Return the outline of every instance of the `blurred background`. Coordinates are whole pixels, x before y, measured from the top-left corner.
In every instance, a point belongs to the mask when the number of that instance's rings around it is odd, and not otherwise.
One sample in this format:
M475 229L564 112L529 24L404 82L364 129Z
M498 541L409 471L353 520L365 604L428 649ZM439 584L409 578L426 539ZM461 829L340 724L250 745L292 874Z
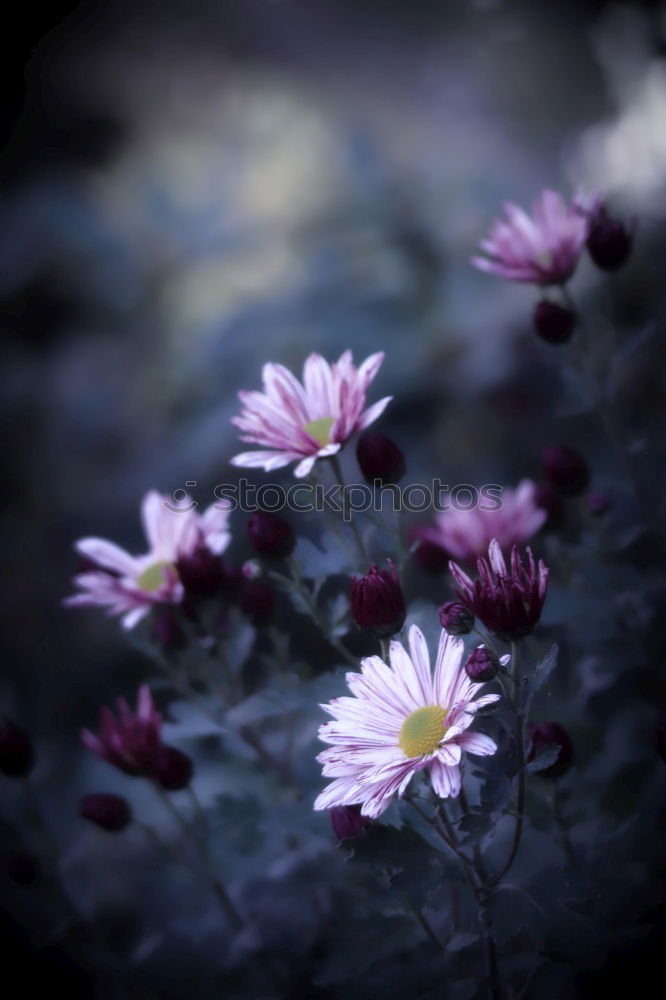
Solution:
M618 326L624 354L614 374L617 411L635 475L655 497L664 460L664 218L666 210L666 5L654 2L487 0L356 3L351 0L90 1L30 11L30 24L11 32L3 121L0 263L5 489L3 495L2 671L0 704L24 725L65 773L78 751L78 728L94 721L99 704L135 687L147 669L141 654L129 651L117 623L95 612L67 612L60 606L76 567L72 541L93 533L140 552L138 502L150 486L169 493L194 481L193 496L207 505L215 483L236 481L228 460L239 449L230 418L238 409L238 388L258 388L262 362L277 360L297 370L312 349L332 359L351 346L357 362L377 349L387 352L371 398L396 397L378 426L406 451L412 481L516 483L523 476L537 477L540 448L559 439L583 447L597 487L612 491L616 509L631 518L631 498L619 463L594 423L569 400L557 352L536 341L529 324L535 293L474 271L468 260L506 198L529 206L542 188L604 190L620 212L640 219L636 254L614 286L585 263L575 277L574 293ZM77 788L65 792L53 781L51 809L63 837L75 836ZM12 932L29 941L38 918L28 908ZM241 516L233 553L245 558Z

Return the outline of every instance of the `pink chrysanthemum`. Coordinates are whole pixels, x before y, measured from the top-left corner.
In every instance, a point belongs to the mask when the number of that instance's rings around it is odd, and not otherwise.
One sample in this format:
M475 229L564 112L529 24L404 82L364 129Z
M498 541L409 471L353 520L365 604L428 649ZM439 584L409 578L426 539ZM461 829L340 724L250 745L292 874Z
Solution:
M574 272L588 235L588 221L577 205L569 202L556 192L545 189L534 204L532 217L516 205L508 202L504 207L508 221L495 220L489 237L479 244L488 256L474 256L471 262L479 269L510 281L535 283L539 285L560 284L566 282Z
M260 445L265 449L240 453L231 460L232 464L243 467L262 467L268 472L298 460L294 473L299 478L308 474L317 459L334 455L354 433L367 427L379 417L392 397L386 397L364 410L366 393L383 360L383 353L372 354L357 369L353 362L351 351L345 351L336 363L330 364L318 354L311 354L304 363L303 384L284 366L271 363L265 365L262 372L264 392L241 391L238 395L244 407L240 416L232 418L232 422L242 431L241 440Z
M417 527L414 538L436 546L451 557L464 561L472 561L487 553L491 539L496 538L502 548L509 550L513 545L522 544L533 536L545 522L547 514L537 503L536 485L531 481L526 479L519 483L516 489L504 488L501 495L501 508L497 510L484 510L479 507L468 510L451 509L437 514L434 524Z
M80 539L75 547L91 566L73 579L82 592L66 599L67 606L107 606L109 615L122 615L122 625L128 629L133 628L156 603L180 603L184 594L177 567L178 562L204 549L218 556L227 548L231 537L227 527L230 509L221 502L210 506L200 515L194 510L173 510L167 504L170 498L151 490L143 499L141 509L142 524L150 549L145 555L133 556L110 541L94 537Z
M414 773L428 767L433 789L442 798L458 795L461 787L460 761L462 750L478 755L495 754L497 744L485 734L467 731L478 709L499 699L497 693L475 698L482 686L469 679L462 666L464 647L462 640L442 632L433 676L425 638L417 626L412 626L409 632L409 653L397 640L390 643L390 667L377 655L361 661L361 673L347 673L346 681L354 697L343 697L321 707L335 719L321 726L318 737L330 746L317 757L323 768L323 775L334 779L315 801L315 810L360 804L362 815L375 818L385 811L394 795L402 796Z

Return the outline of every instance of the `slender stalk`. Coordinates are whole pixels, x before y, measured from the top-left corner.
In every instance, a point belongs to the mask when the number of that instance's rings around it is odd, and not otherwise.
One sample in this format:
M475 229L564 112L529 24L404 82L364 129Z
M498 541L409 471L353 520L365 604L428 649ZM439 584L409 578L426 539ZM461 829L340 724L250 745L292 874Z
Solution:
M357 547L363 563L369 563L371 559L360 532L353 516L353 512L349 511L349 519L347 522L352 529ZM337 480L342 489L343 497L343 512L345 516L348 512L346 492L346 487L338 455L333 455L330 460Z
M473 848L473 857L475 870L480 880L484 883L487 878L487 874L484 863L481 848L479 844L475 844ZM464 815L469 815L470 811L464 787L461 783L459 800L462 811Z
M207 848L203 857L198 851L195 856L200 863L201 868L218 900L231 926L237 931L242 930L244 925L243 920L234 905L225 887L217 876L213 872L210 858ZM165 808L178 825L188 840L193 840L193 832L192 828L171 800L169 796L158 783L153 781L152 785ZM201 809L195 797L198 809ZM201 846L195 842L195 848Z
M431 940L443 953L446 949L437 936L421 909L417 906L408 892L404 891L402 895L406 905L413 914L427 935Z
M311 619L326 640L341 656L346 662L355 667L358 665L356 660L337 637L331 635L327 624L324 620L310 591L306 585L296 561L290 556L287 561L291 571L291 581L296 592L303 602Z
M519 643L511 642L511 662L516 694L516 702L514 706L516 714L514 736L516 747L518 774L518 788L516 810L516 821L512 843L508 858L497 874L492 878L492 885L497 885L508 872L512 866L519 849L524 823L526 792L525 729L525 719L521 701L522 695L520 683L521 679L520 674Z

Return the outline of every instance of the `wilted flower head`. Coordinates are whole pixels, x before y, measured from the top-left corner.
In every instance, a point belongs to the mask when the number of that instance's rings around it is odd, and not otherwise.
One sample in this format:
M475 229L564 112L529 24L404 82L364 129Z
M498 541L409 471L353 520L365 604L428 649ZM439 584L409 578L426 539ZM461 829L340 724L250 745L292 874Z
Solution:
M372 354L358 368L354 365L351 351L345 351L336 363L330 364L318 354L311 354L304 363L303 384L284 366L271 363L264 365L262 375L265 392L240 392L239 397L243 405L242 414L231 421L243 432L240 439L262 446L262 450L249 451L236 455L231 461L234 465L244 467L261 467L268 471L283 467L294 461L298 462L293 474L300 478L309 473L317 459L334 455L356 431L364 429L379 417L392 397L386 397L364 410L366 393L383 360L383 353Z
M360 804L363 816L375 818L385 811L394 795L402 796L414 774L427 767L435 794L443 798L458 795L461 787L460 761L462 751L480 755L494 754L497 748L495 742L484 734L469 731L476 710L499 699L495 693L476 698L481 686L473 683L462 669L463 641L442 632L433 676L425 637L415 625L409 630L409 652L397 640L390 643L390 667L378 655L361 660L361 673L347 672L346 681L354 697L341 697L321 707L334 718L320 727L319 738L329 745L316 759L323 765L323 775L334 779L315 801L314 808L320 810Z
M188 757L178 749L164 744L161 737L162 716L155 708L150 690L146 684L139 689L136 712L132 711L124 698L118 698L118 719L106 706L100 712L100 725L97 735L84 728L81 734L82 741L87 748L127 775L146 777L157 782L168 790L185 787L191 777L192 767Z
M183 565L183 575L189 588L197 564L201 570L202 557L205 561L206 580L210 584L215 572L211 564L228 546L230 539L228 528L229 506L220 502L210 506L200 515L194 510L175 510L166 504L171 499L152 490L144 497L141 507L141 517L149 549L145 555L133 556L110 541L94 537L79 539L75 548L91 563L91 568L75 577L74 583L83 591L65 600L68 606L107 606L109 615L121 615L124 628L132 628L158 603L178 603L183 599L185 581L181 580L179 566ZM202 577L200 571L197 578L201 584Z
M468 562L486 554L491 540L495 537L502 548L509 549L514 545L523 543L532 537L546 521L547 513L538 505L535 485L531 480L522 480L515 490L507 487L502 490L499 510L484 510L480 506L467 510L452 509L438 513L433 524L420 526L416 535L423 543L435 546L453 558Z
M351 591L351 603L352 617L358 626L378 638L387 638L400 630L404 624L406 613L405 601L396 569L391 560L387 560L389 568L380 570L374 564L367 575L360 577L353 577Z
M539 285L561 284L567 281L574 272L588 235L588 222L578 208L554 191L545 190L534 204L532 216L516 205L509 202L503 207L508 221L495 220L488 239L483 240L480 245L487 255L472 257L472 263L479 269L511 281L533 283Z
M488 559L479 558L477 563L479 577L474 582L454 561L449 564L456 583L458 597L489 630L504 641L516 640L530 634L540 617L547 592L548 570L541 560L536 567L531 550L527 548L528 562L525 566L516 546L512 548L510 566L507 565L497 540L493 539L489 546Z

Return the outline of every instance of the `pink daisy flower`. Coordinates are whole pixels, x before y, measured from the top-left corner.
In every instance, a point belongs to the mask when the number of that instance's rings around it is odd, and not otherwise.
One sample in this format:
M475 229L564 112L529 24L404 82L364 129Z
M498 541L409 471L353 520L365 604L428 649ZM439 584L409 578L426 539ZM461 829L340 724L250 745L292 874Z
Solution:
M68 606L107 606L109 615L122 615L122 625L128 629L133 628L154 605L161 603L180 603L184 593L178 570L178 562L204 550L219 556L227 547L231 537L227 526L230 509L221 502L210 506L200 515L194 510L173 510L166 505L170 498L151 490L144 498L141 507L141 517L149 549L146 554L135 556L109 541L94 536L77 540L75 548L91 566L73 579L82 592L65 599Z
M508 203L503 207L508 221L495 220L489 237L479 244L488 256L474 256L471 262L481 270L511 281L534 283L539 285L560 284L566 282L574 272L588 235L588 221L575 203L568 202L558 193L546 189L534 204L532 217L516 204Z
M293 473L299 478L308 474L317 459L334 455L355 432L365 429L380 416L392 397L386 397L365 410L366 392L383 360L383 353L372 354L358 368L354 365L351 351L345 351L336 363L330 364L318 354L311 354L304 363L302 384L290 371L281 365L272 363L265 364L262 373L264 392L238 392L243 408L240 416L232 418L232 422L242 431L241 440L260 445L264 449L240 453L231 460L232 464L241 467L261 467L268 471L283 467L294 461L299 461Z
M409 632L409 653L397 640L390 643L390 667L378 655L361 660L361 673L347 673L346 681L354 697L335 698L330 704L320 706L335 719L321 726L318 737L330 746L317 757L323 768L323 775L334 779L315 801L315 810L360 804L362 815L375 818L385 811L394 795L402 796L414 774L428 767L434 792L442 798L459 795L461 785L460 760L463 751L482 756L495 754L497 744L485 734L468 731L477 709L499 700L497 693L476 697L483 685L472 682L463 669L464 643L442 631L433 675L426 642L419 628L413 625Z
M526 479L521 481L515 489L503 488L501 496L502 508L492 511L476 508L468 510L451 509L437 514L434 524L417 527L413 538L436 546L453 558L468 562L486 554L492 538L497 539L501 548L510 550L512 546L522 544L533 536L545 522L548 513L537 504L537 488L531 480Z

